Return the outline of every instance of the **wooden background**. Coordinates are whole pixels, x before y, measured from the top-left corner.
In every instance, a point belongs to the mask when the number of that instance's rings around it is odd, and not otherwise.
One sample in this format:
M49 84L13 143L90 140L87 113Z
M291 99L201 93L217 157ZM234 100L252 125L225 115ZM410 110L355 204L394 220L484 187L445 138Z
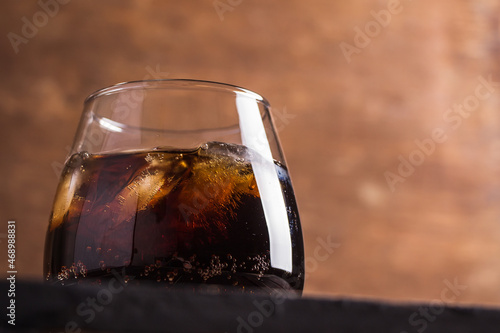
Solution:
M118 82L148 78L193 78L233 83L261 93L271 102L298 200L305 238L307 272L305 295L386 299L397 301L423 300L500 305L500 84L485 85L481 80L500 81L500 5L494 0L346 1L294 1L234 0L181 2L152 0L62 1L47 0L45 9L34 1L3 1L0 17L0 131L1 135L0 240L0 276L6 276L6 235L8 219L17 220L17 266L19 278L41 280L44 237L61 164L73 139L84 98L95 90ZM410 169L399 166L402 160L420 164ZM387 171L394 182L392 187L386 178Z

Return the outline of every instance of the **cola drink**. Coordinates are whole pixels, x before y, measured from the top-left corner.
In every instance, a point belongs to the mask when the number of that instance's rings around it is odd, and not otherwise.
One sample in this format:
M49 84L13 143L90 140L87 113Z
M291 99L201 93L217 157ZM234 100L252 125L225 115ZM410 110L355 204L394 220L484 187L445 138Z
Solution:
M183 285L215 285L242 290L262 289L267 290L280 289L301 292L304 280L302 233L296 203L287 168L274 160L274 168L279 180L288 218L293 266L291 271L273 267L268 227L274 222L266 219L254 171L255 163L259 163L259 155L244 146L211 141L195 149L185 150L166 148L156 148L151 150L101 154L78 153L71 156L65 165L57 191L46 239L44 274L48 282L65 285L85 282L100 283L117 271L124 276L125 282L136 283L158 282L167 287Z

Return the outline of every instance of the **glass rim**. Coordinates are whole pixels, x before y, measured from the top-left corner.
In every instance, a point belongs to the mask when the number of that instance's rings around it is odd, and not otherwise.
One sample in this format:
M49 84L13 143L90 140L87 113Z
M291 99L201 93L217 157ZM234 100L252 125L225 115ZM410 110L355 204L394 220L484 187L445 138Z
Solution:
M242 95L253 99L269 108L271 104L263 96L253 91L236 85L214 81L191 79L150 79L148 80L138 80L122 82L97 90L92 93L84 100L84 104L87 104L95 100L100 97L111 95L124 91L132 90L151 89L187 89L201 89L218 91Z

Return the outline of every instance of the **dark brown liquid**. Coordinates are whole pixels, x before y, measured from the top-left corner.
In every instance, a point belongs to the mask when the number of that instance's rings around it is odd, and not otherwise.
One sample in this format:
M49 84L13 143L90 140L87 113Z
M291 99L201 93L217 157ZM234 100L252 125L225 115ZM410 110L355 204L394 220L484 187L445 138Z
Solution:
M118 274L127 282L141 283L146 281L161 282L166 286L197 283L224 285L246 288L302 290L304 277L302 236L296 204L287 170L280 163L275 164L286 206L291 236L293 269L289 272L271 266L268 224L263 209L261 198L251 164L252 158L246 147L219 143L209 143L198 149L187 151L161 149L128 153L93 155L82 153L73 155L66 165L58 189L47 236L45 255L45 276L48 281L61 284L71 284L83 281L98 282Z

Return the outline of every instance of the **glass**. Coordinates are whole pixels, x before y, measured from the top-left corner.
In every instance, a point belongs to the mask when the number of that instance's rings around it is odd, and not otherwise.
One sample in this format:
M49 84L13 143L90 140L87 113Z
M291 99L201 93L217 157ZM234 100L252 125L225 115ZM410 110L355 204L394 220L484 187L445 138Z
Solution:
M142 284L150 282L166 286L214 287L220 290L255 290L269 292L278 289L301 294L304 282L304 256L302 235L297 207L288 172L271 117L268 102L258 94L236 86L212 82L188 80L152 80L123 83L97 91L86 99L83 113L73 146L65 164L55 198L46 239L44 273L46 280L55 284L100 283L104 280L119 276L127 283Z

